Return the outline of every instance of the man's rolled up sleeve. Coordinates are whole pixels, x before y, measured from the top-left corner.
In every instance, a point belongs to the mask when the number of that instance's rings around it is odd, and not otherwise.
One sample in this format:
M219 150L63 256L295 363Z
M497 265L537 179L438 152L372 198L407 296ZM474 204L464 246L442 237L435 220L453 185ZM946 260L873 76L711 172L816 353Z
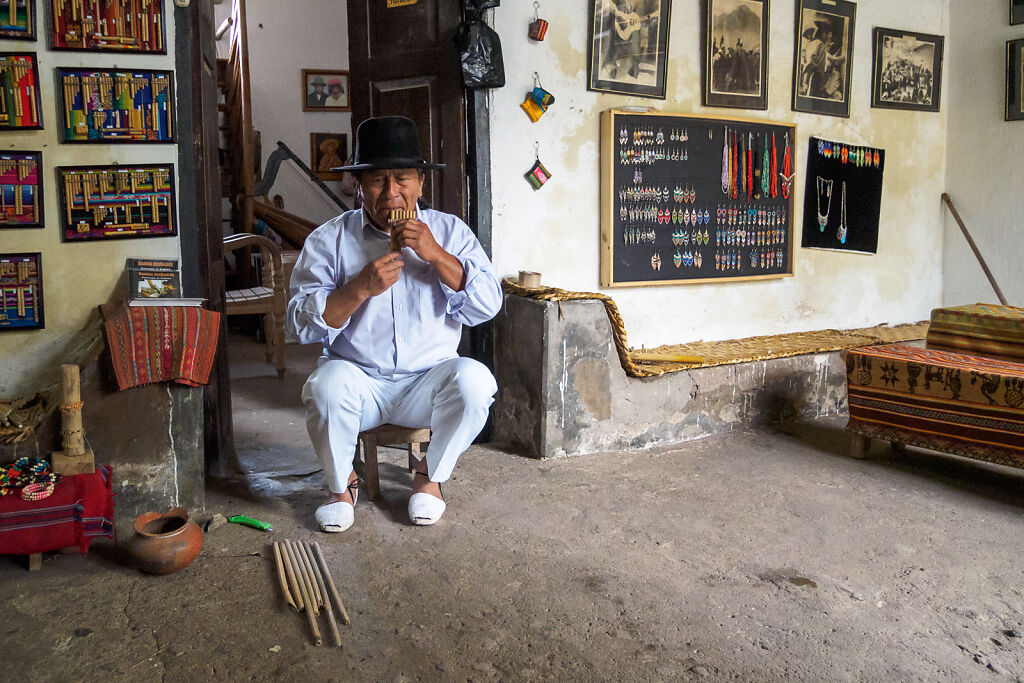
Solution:
M499 280L494 273L490 262L479 243L469 230L463 223L464 232L462 248L452 254L458 259L464 270L465 276L465 287L457 292L441 281L441 286L447 300L446 313L462 324L473 326L491 319L498 313L504 300Z
M334 255L326 253L319 240L313 239L315 234L309 237L291 275L290 286L291 295L287 308L287 325L301 344L320 343L330 346L345 327L350 323L348 319L339 327L332 327L325 322L323 318L327 298L337 287L334 263Z

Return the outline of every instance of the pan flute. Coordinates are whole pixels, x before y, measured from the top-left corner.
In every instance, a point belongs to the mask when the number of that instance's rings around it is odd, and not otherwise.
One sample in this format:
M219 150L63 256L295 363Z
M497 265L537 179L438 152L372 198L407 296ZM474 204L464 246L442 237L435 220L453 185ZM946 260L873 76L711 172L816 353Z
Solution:
M416 209L395 209L390 212L389 219L389 224L393 225L398 222L416 218ZM397 242L397 234L393 229L391 235L391 251L400 251L401 249Z

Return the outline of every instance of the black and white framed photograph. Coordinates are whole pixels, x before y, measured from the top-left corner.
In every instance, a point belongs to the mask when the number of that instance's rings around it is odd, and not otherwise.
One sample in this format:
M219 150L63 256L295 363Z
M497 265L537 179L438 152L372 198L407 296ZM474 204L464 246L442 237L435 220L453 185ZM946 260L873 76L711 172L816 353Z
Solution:
M589 44L589 61L588 90L664 99L666 95L666 79L671 0L591 0L591 29Z
M1024 120L1024 99L1021 94L1024 90L1024 39L1007 41L1007 63L1006 102L1005 121Z
M845 0L798 0L795 38L792 110L845 117L849 117L850 101L849 97L853 59L853 42L856 4Z
M873 34L872 107L935 112L939 111L944 37L941 36L875 27Z
M1010 0L1010 24L1013 25L1024 24L1024 0Z
M767 110L769 34L769 0L706 0L705 11L703 98L703 105Z

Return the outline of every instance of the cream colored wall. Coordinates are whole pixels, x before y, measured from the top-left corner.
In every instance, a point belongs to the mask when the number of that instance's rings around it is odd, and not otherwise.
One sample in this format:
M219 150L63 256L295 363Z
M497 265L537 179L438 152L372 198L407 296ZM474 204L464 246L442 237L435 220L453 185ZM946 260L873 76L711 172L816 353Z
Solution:
M813 135L887 150L878 254L874 256L795 249L795 277L769 282L633 288L608 290L620 307L632 345L653 345L817 329L922 320L940 300L942 288L942 222L939 197L945 187L946 91L939 114L870 109L871 31L873 25L945 35L948 31L948 0L860 1L858 5L850 119L797 113L790 110L795 7L793 0L774 0L771 4L769 110L764 112L701 107L700 2L677 0L672 5L667 101L587 92L587 2L541 2L541 15L551 23L545 42L533 43L525 36L534 11L531 2L508 2L494 11L494 24L502 39L508 86L493 91L491 120L495 266L503 277L523 269L543 272L543 283L574 290L599 290L599 115L605 109L630 105L651 106L666 112L710 114L796 122L796 220L801 226L807 139ZM519 106L536 72L557 101L538 123L531 123ZM534 161L534 141L540 141L541 159L554 178L537 192L522 177Z
M100 53L52 52L47 48L48 3L38 3L37 18L40 28L36 42L0 40L0 51L37 52L44 130L1 133L1 149L43 150L44 229L0 229L0 252L42 252L45 330L0 332L0 398L23 395L56 378L64 349L95 307L114 293L127 257L180 257L179 237L142 238L69 244L62 244L55 171L56 166L98 164L177 163L177 144L72 145L59 143L54 67L174 69L174 3L165 2L167 55L131 55ZM179 223L179 231L196 229Z
M1004 121L1006 40L1024 38L1024 25L1009 26L1007 3L996 0L983 2L951 2L950 36L947 43L949 61L956 66L949 71L949 123L946 188L1010 304L1024 307L1024 237L1024 194L1021 189L1024 175L1024 121ZM959 305L978 302L999 302L955 221L946 213L945 217L943 305Z

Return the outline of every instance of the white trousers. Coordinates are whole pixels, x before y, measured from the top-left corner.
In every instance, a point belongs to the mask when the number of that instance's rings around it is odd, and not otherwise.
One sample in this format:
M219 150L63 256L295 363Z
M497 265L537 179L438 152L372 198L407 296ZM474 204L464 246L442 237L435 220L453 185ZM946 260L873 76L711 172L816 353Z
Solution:
M469 358L453 358L423 372L399 378L374 377L367 374L358 366L345 360L325 360L309 377L302 390L302 399L307 411L307 427L318 461L323 468L330 492L344 493L352 470L358 434L386 423L415 428L430 427L432 435L426 456L430 481L443 482L448 480L459 456L468 448L484 426L497 386L491 373L483 364Z

